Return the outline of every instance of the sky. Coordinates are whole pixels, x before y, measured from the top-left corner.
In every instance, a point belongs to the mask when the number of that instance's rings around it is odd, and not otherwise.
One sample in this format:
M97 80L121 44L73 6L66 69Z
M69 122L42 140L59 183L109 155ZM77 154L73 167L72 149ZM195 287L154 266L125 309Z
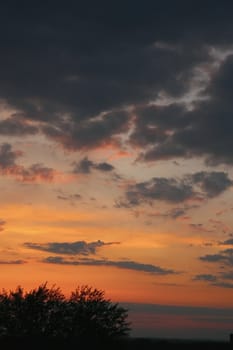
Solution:
M79 285L89 285L105 291L107 297L128 307L133 336L228 339L233 329L233 82L233 5L231 1L178 1L141 1L53 1L34 3L25 1L7 2L1 5L0 22L0 233L0 288L12 289L19 285L29 290L45 282L60 287L67 295Z

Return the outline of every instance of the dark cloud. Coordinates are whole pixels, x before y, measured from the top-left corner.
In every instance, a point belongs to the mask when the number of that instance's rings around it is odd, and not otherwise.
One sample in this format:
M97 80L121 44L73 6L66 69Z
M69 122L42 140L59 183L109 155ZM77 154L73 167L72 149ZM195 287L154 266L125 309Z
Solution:
M10 118L2 123L2 133L6 135L23 135L36 133L38 127L45 135L69 149L77 150L93 148L111 143L119 142L119 134L128 132L130 115L122 110L127 106L146 105L157 97L159 93L164 92L173 96L180 96L190 88L190 82L195 74L195 68L200 64L212 61L208 49L210 45L225 46L232 43L232 6L227 2L221 7L210 2L187 5L184 0L173 3L148 1L144 7L134 2L132 12L132 1L119 2L115 4L104 1L99 4L84 5L73 2L70 6L33 6L27 5L25 12L18 6L13 7L4 5L1 10L1 27L0 90L0 98L16 111ZM196 140L200 131L207 132L205 121L201 122L201 118L194 118L205 108L199 107L198 111L192 114L192 118L183 118L184 112L180 108L171 112L172 117L159 118L160 125L154 136L147 123L144 128L142 121L138 121L132 141L141 145L156 147L159 154L169 157L172 151L173 156L182 155L204 153L205 137L201 139L201 144L199 149ZM187 144L187 132L194 133L192 146ZM211 145L209 141L209 154L214 152L216 142ZM175 131L174 136L169 139L167 130ZM32 125L30 121L40 122L40 127ZM198 126L190 131L191 127Z
M209 197L215 197L225 191L232 186L233 182L230 178L229 180L228 174L224 172L217 172L215 171L211 172L207 172L201 171L203 172L198 172L192 175L192 179L194 184L198 184L201 188L207 195Z
M0 264L7 265L20 265L26 263L26 261L22 260L18 259L20 260L0 260Z
M226 281L227 280L233 280L233 271L229 270L231 271L221 272L217 272L215 275L211 274L199 274L194 276L192 280L195 281L200 281L207 282L209 285L222 288L233 288L233 283ZM210 258L210 256L206 256L206 260L205 258L204 261L214 262L218 262L224 260L221 256L220 258L218 257Z
M183 207L176 207L164 212L153 212L146 215L151 218L155 217L155 218L159 217L167 219L167 218L175 220L179 218L181 218L188 219L187 212L193 207L197 207L195 206L187 206ZM135 216L137 217L141 214L138 212L134 212Z
M68 242L51 242L43 244L28 242L24 243L24 246L28 248L57 254L78 255L85 255L96 254L97 249L104 246L109 245L116 244L116 242L110 242L106 243L102 241L98 240L99 241L94 241L88 243L84 241Z
M164 275L173 274L177 273L177 272L171 269L165 269L159 266L148 264L139 263L134 261L126 260L118 261L114 261L103 259L99 260L95 259L89 259L69 260L65 259L59 256L54 256L56 257L48 257L43 260L43 262L47 263L67 265L74 265L79 266L83 265L90 266L105 266L116 267L122 269L133 270L137 271L146 272L158 275Z
M193 280L196 281L201 281L214 282L218 279L217 278L215 275L209 274L199 274L195 276L194 276Z
M75 162L72 165L74 166L73 171L73 173L78 174L78 173L87 174L92 173L90 172L94 169L104 172L110 172L114 170L114 167L110 164L106 162L96 163L90 160L86 157L85 157L78 162L79 163Z
M27 168L21 167L17 167L16 171L12 174L16 175L17 179L24 182L34 182L38 180L45 181L52 181L54 178L56 173L54 169L47 167L40 163L36 163L38 164L34 164Z
M38 129L37 127L32 125L25 120L19 116L16 115L9 118L0 121L0 134L6 136L14 136L31 135L38 133Z
M198 172L190 175L185 175L182 179L155 177L148 181L137 183L133 185L129 185L125 193L125 198L118 200L115 205L117 207L123 207L127 208L139 205L145 203L150 203L156 200L161 200L166 202L175 203L184 202L191 199L198 199L202 200L209 197L215 197L217 196L229 188L233 183L226 173L222 172ZM183 211L179 210L170 214L175 216L183 215Z
M228 266L233 266L233 249L226 249L221 251L217 254L208 254L200 257L200 260L213 263L221 263Z
M226 240L222 242L221 243L221 244L226 245L233 245L233 238L231 238Z
M233 164L232 142L231 131L233 126L231 116L233 111L231 102L232 98L232 88L231 84L233 73L233 55L230 55L220 66L210 78L209 84L204 93L209 99L195 104L194 110L187 110L174 104L172 105L160 107L149 107L145 106L144 110L137 110L137 124L136 131L131 138L131 142L137 145L141 145L144 137L143 144L145 148L145 152L141 155L141 159L147 161L164 160L176 157L181 157L185 158L189 157L200 156L204 157L208 165L229 164ZM144 128L142 128L142 133L139 138L139 131L144 119L145 121Z
M169 179L165 178L152 178L150 181L137 183L133 185L129 185L125 193L125 199L121 200L116 203L116 207L131 207L139 205L145 203L149 203L155 200L160 200L168 202L175 203L182 202L193 197L194 193L192 187L188 184L182 181L177 180L172 178Z
M72 202L70 203L75 203L73 202L78 201L82 199L82 196L79 194L73 194L67 195L62 193L58 195L57 194L57 199Z
M22 155L22 152L18 151L12 151L12 146L8 143L4 143L0 145L0 168L3 172L6 169L11 168L15 166L15 162L18 157Z
M42 131L51 139L63 145L66 149L73 150L90 149L101 146L105 146L110 144L119 145L120 140L119 139L120 134L126 132L129 127L129 118L128 113L122 111L120 112L114 112L105 114L101 117L92 118L79 121L80 120L72 120L66 121L58 119L57 121L42 127Z
M132 12L132 1L119 2L115 4L104 1L97 5L94 1L91 5L73 3L68 7L63 5L25 6L28 10L24 11L18 6L3 5L1 9L0 34L1 51L0 64L0 99L13 110L12 115L0 122L0 134L22 136L39 132L70 150L86 150L110 144L124 148L129 134L129 143L141 153L140 160L148 161L175 158L204 157L209 165L224 163L233 164L232 109L233 55L220 62L218 69L213 63L215 59L212 49L227 50L232 47L233 36L232 5L229 1L224 0L220 8L218 2L206 0L205 5L199 1L181 1L171 2L148 1L144 6L134 2ZM170 101L189 93L196 83L203 89L199 93L200 97L209 96L193 103L193 109L186 109L183 103L168 103L158 106L150 106L161 95L171 97ZM108 171L107 165L101 165L99 170ZM200 76L206 83L200 83Z
M54 169L47 167L40 163L33 164L27 168L23 166L16 163L17 158L22 156L22 152L18 150L13 151L11 145L7 143L0 144L0 174L13 176L19 181L25 182L46 181L52 181L56 173Z
M212 285L223 288L231 288L229 289L233 288L233 283L223 282L220 281L220 282L213 283Z
M0 219L0 231L3 231L4 230L4 226L6 222L4 220Z

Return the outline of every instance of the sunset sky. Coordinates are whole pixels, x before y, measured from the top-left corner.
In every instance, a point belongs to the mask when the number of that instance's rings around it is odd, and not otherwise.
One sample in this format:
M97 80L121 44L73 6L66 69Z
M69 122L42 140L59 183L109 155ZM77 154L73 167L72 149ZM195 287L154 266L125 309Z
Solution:
M55 284L68 294L79 285L87 284L105 291L107 297L128 307L133 336L213 338L226 339L233 330L233 7L232 1L178 1L150 1L89 1L39 2L38 7L32 2L17 1L1 3L0 20L0 191L0 248L1 288L14 289L18 284L29 290L47 281L50 286Z

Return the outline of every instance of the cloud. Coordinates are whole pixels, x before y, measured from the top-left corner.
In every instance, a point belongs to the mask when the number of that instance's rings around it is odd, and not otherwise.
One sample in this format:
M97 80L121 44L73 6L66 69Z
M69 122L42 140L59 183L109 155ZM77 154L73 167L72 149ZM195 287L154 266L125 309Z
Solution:
M217 278L215 275L209 274L197 274L199 275L195 275L193 279L195 281L201 281L214 282L218 279Z
M223 245L233 245L233 238L231 238L226 240L220 243Z
M117 207L131 207L139 205L145 203L149 203L155 200L160 200L172 203L182 202L193 197L194 194L191 186L182 181L179 181L173 178L168 179L166 178L152 178L151 180L144 182L137 183L133 185L129 185L125 193L125 199L118 201L116 204Z
M69 150L86 150L108 145L116 145L124 151L128 140L132 146L137 146L142 160L152 160L197 156L204 157L210 163L233 163L231 134L232 126L232 88L230 83L233 73L231 56L215 65L216 59L213 55L213 49L223 50L232 47L232 4L224 0L224 6L216 11L216 5L208 0L204 10L201 3L197 3L191 12L188 4L183 1L169 4L169 10L166 3L149 1L145 7L135 3L133 13L130 1L116 4L104 2L102 7L93 3L91 10L85 4L77 5L74 1L68 9L63 5L54 7L48 5L45 10L43 6L38 6L36 14L30 4L24 14L18 6L13 10L6 5L1 8L2 18L2 54L0 60L0 99L14 111L9 118L0 122L0 134L23 137L40 132ZM192 93L198 83L201 88L197 100L191 111L184 108L185 103L168 103L164 105L151 106L151 102L157 101L161 94L168 97L170 102ZM128 106L133 107L134 115L128 112ZM126 137L129 131L131 136L129 141ZM208 100L200 99L204 96L209 96ZM206 81L201 84L197 79Z
M0 219L0 231L3 231L4 230L4 226L6 222L4 220Z
M199 259L206 262L215 263L222 263L228 266L233 266L233 249L227 249L221 251L217 254L208 254L200 257Z
M18 151L12 151L12 146L8 143L2 143L0 146L0 167L1 171L7 171L7 169L11 169L11 168L15 167L15 163L16 159L22 155L22 152L17 150Z
M208 197L215 197L219 195L223 192L230 188L232 186L233 182L230 178L229 180L228 174L224 172L218 172L214 171L210 172L206 172L202 171L203 172L198 172L194 174L191 176L194 184L198 184Z
M62 194L57 195L57 199L65 201L69 201L73 204L76 201L78 201L82 199L82 196L81 195L76 193L77 194L71 194L69 195L61 193Z
M20 265L26 263L26 261L22 260L18 259L20 260L0 260L0 264L5 265Z
M88 266L103 266L118 267L116 268L131 270L145 272L158 275L163 275L176 274L177 272L171 269L165 269L159 266L148 264L139 263L131 260L114 261L103 259L89 259L69 260L59 256L51 257L51 256L41 260L45 263L68 265L83 266L81 265Z
M75 167L73 169L73 173L77 174L81 173L82 174L87 174L91 173L92 169L97 170L104 172L110 172L114 170L114 166L106 162L96 163L90 160L86 157L84 157L84 158L77 163L78 162L74 162L72 165Z
M126 134L129 129L129 121L133 120L125 110L127 106L146 105L156 99L161 92L177 97L182 96L190 87L190 82L195 74L195 68L212 60L208 48L212 46L230 45L232 41L231 29L233 25L225 12L231 13L232 6L228 4L224 7L224 12L216 14L215 8L209 1L207 6L208 12L203 9L202 5L197 5L191 15L189 6L183 1L178 4L169 4L169 12L166 4L150 1L144 7L134 3L134 12L129 1L116 4L104 2L102 7L93 3L91 9L84 4L78 5L73 2L69 9L62 5L54 7L48 5L45 10L43 6L38 6L35 14L34 9L29 5L26 13L21 12L20 7L10 8L5 5L1 8L2 16L1 27L3 32L7 26L7 43L2 33L2 53L0 60L0 98L14 109L14 114L2 124L2 134L20 135L18 130L22 130L21 135L35 134L38 129L48 137L66 148L75 150L88 149L118 142L119 134ZM189 118L182 118L173 114L166 126L158 132L158 139L152 140L147 127L141 132L141 144L162 142L161 147L169 143L163 130L172 129L170 124L177 125L175 138L186 131L185 125L195 124L195 118L188 122ZM186 141L179 142L173 141L174 150L185 149ZM36 128L31 122L41 124ZM208 26L205 25L208 17Z
M169 218L175 220L180 218L184 220L186 220L190 218L191 217L187 216L187 212L192 209L198 208L200 206L194 205L186 205L182 207L175 207L170 209L170 210L163 212L154 212L147 215L150 217L160 217ZM138 215L139 215L139 213L135 213Z
M131 143L145 147L141 154L140 159L144 161L150 161L165 160L179 157L184 159L194 157L203 157L208 165L214 166L220 164L233 164L232 141L230 130L232 130L232 116L233 108L231 103L232 97L232 88L230 82L233 76L233 55L231 54L219 64L219 69L217 69L209 75L209 82L201 95L208 96L208 99L197 102L192 110L188 110L174 103L170 105L150 107L146 106L135 111L137 115L135 132L131 135ZM140 128L144 120L144 127Z
M22 137L22 135L26 136L27 135L33 135L37 134L39 130L36 126L31 124L19 116L19 115L16 114L11 116L11 117L0 121L0 134L6 136L17 136Z
M94 118L79 120L68 121L58 120L50 124L49 121L42 128L43 133L52 140L61 144L64 148L75 151L80 150L87 150L105 146L107 145L120 146L120 134L127 132L129 128L129 116L124 110L119 112L115 112L104 114L100 119L98 115Z
M12 146L8 143L4 143L0 145L0 175L9 175L15 177L19 181L25 182L46 181L52 181L56 175L56 171L54 169L47 167L40 163L33 164L27 168L23 166L16 163L16 161L21 155L22 157L22 152L18 150L14 151L12 150Z
M221 273L221 278L226 279L228 279L233 280L233 271L227 271L229 272L225 272Z
M218 282L211 284L218 287L227 288L233 288L233 283L223 282Z
M204 274L196 275L193 279L193 281L205 281L209 283L211 285L216 287L227 288L233 288L233 283L230 282L233 280L233 249L225 249L227 250L223 250L216 254L209 254L199 257L201 261L217 265L219 271L217 271L215 275L209 274Z
M117 244L117 242L110 242L106 243L102 241L98 240L99 241L94 241L88 243L84 241L68 242L51 242L43 244L34 243L30 242L26 242L25 241L24 246L30 249L33 249L57 254L78 255L85 255L96 254L96 251L100 248L107 245Z
M128 208L145 203L150 203L156 200L164 201L170 203L178 203L196 199L201 200L208 198L216 197L232 186L233 182L229 178L227 173L221 172L206 172L199 172L189 175L185 175L182 179L158 177L155 177L147 181L134 184L127 187L125 194L125 198L118 200L115 205L117 207L123 207Z

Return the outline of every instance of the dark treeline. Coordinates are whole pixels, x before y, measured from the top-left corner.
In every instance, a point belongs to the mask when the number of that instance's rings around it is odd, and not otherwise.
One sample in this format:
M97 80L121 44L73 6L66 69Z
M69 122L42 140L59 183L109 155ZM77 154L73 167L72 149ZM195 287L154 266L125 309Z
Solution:
M0 335L2 343L5 342L29 343L35 339L37 343L42 345L46 342L61 345L72 341L89 343L106 342L115 341L129 335L130 328L127 320L128 314L126 309L106 298L103 291L87 286L81 286L72 291L69 297L65 297L60 288L55 286L48 288L46 283L26 293L23 288L19 286L14 290L8 291L4 290L0 293Z
M69 297L65 297L60 288L54 286L49 288L46 283L26 293L20 285L14 290L7 291L3 289L0 295L0 348L37 349L74 349L96 347L102 349L118 349L122 350L127 349L163 349L166 347L173 349L196 349L200 348L217 349L233 348L232 344L225 342L208 342L186 341L164 340L145 338L130 338L130 324L128 321L128 310L106 298L103 291L85 285L77 288L72 292Z

